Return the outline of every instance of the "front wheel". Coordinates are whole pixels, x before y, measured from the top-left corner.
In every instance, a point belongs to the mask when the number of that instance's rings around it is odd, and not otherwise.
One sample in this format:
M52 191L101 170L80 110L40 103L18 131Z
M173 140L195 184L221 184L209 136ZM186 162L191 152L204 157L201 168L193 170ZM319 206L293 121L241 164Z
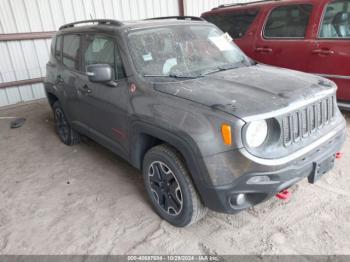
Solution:
M153 205L157 213L164 219L173 225L179 227L189 226L205 216L207 210L203 205L193 185L188 173L187 169L181 156L175 149L167 145L161 145L153 148L147 152L143 162L143 175L146 189Z

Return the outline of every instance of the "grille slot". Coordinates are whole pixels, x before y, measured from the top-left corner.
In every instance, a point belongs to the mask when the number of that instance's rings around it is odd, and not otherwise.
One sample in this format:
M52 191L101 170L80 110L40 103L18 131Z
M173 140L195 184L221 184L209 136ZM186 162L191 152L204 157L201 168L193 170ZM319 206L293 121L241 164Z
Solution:
M300 138L300 128L299 117L300 119L299 114L300 116L299 112L294 112L292 115L293 122L292 123L293 130L292 135L293 133L293 139L294 141L298 141Z
M284 145L288 146L299 141L319 129L323 128L326 125L334 118L335 114L335 96L331 96L318 101L308 106L298 110L292 112L287 115L283 116L282 121L282 136Z
M306 137L308 135L309 131L308 118L309 120L308 113L308 108L305 108L301 110L301 115L302 131L302 137Z
M290 120L290 116L285 116L287 117L284 117L282 121L283 125L283 137L284 143L285 145L289 145L291 142L291 130L290 125L291 127Z

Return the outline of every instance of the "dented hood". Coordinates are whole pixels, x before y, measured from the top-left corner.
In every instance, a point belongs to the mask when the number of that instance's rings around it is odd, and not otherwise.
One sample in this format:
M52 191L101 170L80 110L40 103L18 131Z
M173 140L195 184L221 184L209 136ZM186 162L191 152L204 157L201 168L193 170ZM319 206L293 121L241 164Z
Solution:
M243 67L211 74L197 79L164 83L154 83L155 89L159 91L208 106L215 110L219 110L236 116L243 119L256 115L265 114L290 107L293 104L324 96L324 93L329 93L334 91L335 85L330 81L317 76L296 71L263 65L255 65L257 66Z

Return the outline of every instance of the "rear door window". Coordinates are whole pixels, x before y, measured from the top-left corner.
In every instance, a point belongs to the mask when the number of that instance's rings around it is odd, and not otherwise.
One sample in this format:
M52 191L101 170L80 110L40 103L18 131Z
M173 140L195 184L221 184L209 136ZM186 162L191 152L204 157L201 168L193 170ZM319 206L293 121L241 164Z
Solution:
M75 35L71 34L73 35L64 35L63 38L63 45L62 60L64 65L71 69L76 70L80 70L80 64L81 60L80 51L80 35Z
M253 22L257 15L259 11L258 9L250 9L246 10L241 10L226 14L217 14L209 15L204 17L207 21L213 23L218 27L224 32L228 32L232 38L237 39L243 37Z
M334 38L339 39L346 38L350 38L350 0L340 0L336 1L333 1L328 4L325 10L322 21L319 34L319 38Z
M116 44L114 39L100 35L87 35L85 39L85 47L84 56L85 66L93 64L108 64L114 69L115 73L115 79L117 80L125 78L124 70L119 52Z
M299 4L297 5L290 5L278 7L272 10L265 25L264 32L264 38L305 38L305 36L313 6L309 4Z

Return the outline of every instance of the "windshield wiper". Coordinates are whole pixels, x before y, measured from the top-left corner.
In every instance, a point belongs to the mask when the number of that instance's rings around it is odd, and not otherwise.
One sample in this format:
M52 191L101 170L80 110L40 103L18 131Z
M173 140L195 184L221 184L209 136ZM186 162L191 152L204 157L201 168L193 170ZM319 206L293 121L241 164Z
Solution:
M188 74L189 75L181 74L145 74L142 76L147 77L162 77L179 78L197 78L197 76Z
M207 70L200 74L200 76L206 76L206 75L222 71L233 69L235 69L239 67L236 62L232 64L228 64L220 66Z
M161 77L180 78L189 78L193 79L205 76L209 74L216 73L216 72L228 70L238 68L240 64L241 63L230 63L232 64L227 64L223 65L213 68L206 70L203 72L197 75L191 74L173 74L175 73L167 74L145 74L142 76L147 77Z
M219 67L222 72L222 70L226 70L235 69L239 67L240 66L236 63L232 63L234 64L229 64L223 65Z
M200 77L205 76L209 74L215 73L221 71L223 71L218 67L216 68L210 69L203 72L198 76L202 76Z

